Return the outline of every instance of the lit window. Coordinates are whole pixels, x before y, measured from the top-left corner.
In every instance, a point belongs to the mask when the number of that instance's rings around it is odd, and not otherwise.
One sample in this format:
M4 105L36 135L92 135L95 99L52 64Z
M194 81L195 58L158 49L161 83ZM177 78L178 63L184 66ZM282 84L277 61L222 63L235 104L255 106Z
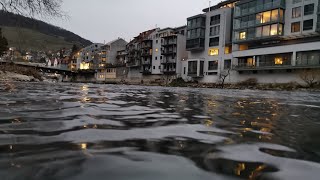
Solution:
M80 65L80 69L83 70L88 70L90 65L88 64L90 63L81 63Z
M209 56L215 56L219 55L219 49L217 48L213 48L209 49L209 54L208 52Z
M248 45L244 44L240 44L242 45L239 45L239 49L240 51L247 50L248 49Z
M291 31L292 33L299 32L300 32L301 27L300 26L300 20L299 22L295 22L291 24Z
M232 46L230 45L231 46L226 46L225 49L225 54L230 54L232 50Z
M246 39L246 32L240 32L240 39L242 40Z
M283 58L281 57L276 57L275 60L275 64L278 65L282 65L283 63Z
M155 51L158 52L158 48L156 48Z
M278 25L279 24L274 24L270 26L272 27L271 28L270 35L273 36L279 34L277 33Z

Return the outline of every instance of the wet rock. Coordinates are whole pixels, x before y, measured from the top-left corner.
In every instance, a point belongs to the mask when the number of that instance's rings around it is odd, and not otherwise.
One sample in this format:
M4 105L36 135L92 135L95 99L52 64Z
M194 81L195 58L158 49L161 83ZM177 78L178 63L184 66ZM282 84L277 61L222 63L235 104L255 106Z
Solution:
M21 81L30 82L31 80L32 79L28 76L19 74L13 73L11 77L13 80L17 81Z

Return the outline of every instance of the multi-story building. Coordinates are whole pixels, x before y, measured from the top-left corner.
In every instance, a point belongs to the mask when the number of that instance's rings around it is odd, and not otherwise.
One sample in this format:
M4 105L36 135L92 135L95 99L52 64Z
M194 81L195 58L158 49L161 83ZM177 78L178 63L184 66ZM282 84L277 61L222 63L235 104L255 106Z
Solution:
M219 74L226 68L230 67L232 56L231 57L232 45L232 8L235 1L222 2L216 6L205 9L203 14L190 17L187 20L187 36L186 49L189 51L188 60L183 63L183 68L182 77L187 80L195 80L205 82L214 82L218 81Z
M263 0L252 0L250 1L241 1L236 4L234 14L234 50L233 54L235 62L235 67L234 69L237 73L238 81L242 80L253 74L261 82L283 82L298 81L299 70L307 68L320 68L320 55L319 12L319 0Z
M117 61L118 51L125 50L127 43L124 39L120 38L118 38L102 46L99 53L98 52L99 62L99 66L96 75L96 79L99 81L104 81L107 79L113 79L117 77L110 74L116 73L117 69Z
M139 42L136 46L134 43L129 43L128 49L131 48L128 52L128 64L130 68L129 77L132 73L132 67L131 63L135 62L133 65L140 67L140 79L143 80L161 79L165 75L175 76L180 76L181 68L181 62L183 59L187 59L187 53L185 49L186 41L184 34L185 34L185 26L181 27L175 28L169 28L161 29L159 28L144 32L137 37L142 37ZM138 57L140 58L140 64L136 62ZM144 34L143 38L141 35ZM137 53L139 54L137 57Z
M148 73L149 69L151 66L146 63L142 63L148 58L148 54L144 52L148 51L146 46L145 46L148 39L150 39L150 35L157 29L153 29L141 33L131 41L127 44L126 48L127 54L126 60L127 66L129 70L128 74L128 78L132 81L141 81L143 73L142 73L145 69L145 73Z
M168 76L173 76L173 78L177 77L181 77L182 67L182 61L187 60L188 56L186 49L186 39L185 35L186 31L186 26L181 26L183 27L173 28L168 28L169 32L165 34L160 35L161 41L161 54L160 58L161 66L161 73Z
M82 70L94 70L98 69L100 64L101 64L100 59L99 53L101 52L101 47L105 45L99 43L95 43L82 49L79 53L79 55L77 61L77 69Z
M186 64L187 72L184 79L194 79L204 82L215 82L219 81L220 74L225 72L225 69L231 69L230 75L228 79L229 82L237 82L245 80L249 78L255 78L262 83L269 83L299 81L298 73L302 69L320 68L320 15L319 0L229 0L212 7L204 9L204 13L199 15L188 18L187 35L187 50L189 50L189 58Z

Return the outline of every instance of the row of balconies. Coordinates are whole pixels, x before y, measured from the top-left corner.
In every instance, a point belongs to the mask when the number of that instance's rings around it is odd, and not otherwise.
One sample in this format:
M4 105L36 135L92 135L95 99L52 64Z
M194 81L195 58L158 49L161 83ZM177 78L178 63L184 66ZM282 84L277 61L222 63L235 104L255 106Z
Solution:
M240 63L238 65L234 65L233 68L235 70L264 70L283 69L287 69L306 68L320 68L320 60L307 60L302 63L303 62L296 62L296 64L294 65L292 65L291 61L285 62L282 64L276 64L273 62L260 62L257 66L256 64Z
M268 10L281 7L285 7L285 3L284 0L274 0L273 2L267 3L264 4L259 1L261 0L257 0L255 5L250 4L252 6L248 8L246 6L244 9L245 4L241 4L236 6L235 8L234 15L235 17L242 16L255 13L260 12L267 10ZM248 7L249 3L248 3L246 3Z

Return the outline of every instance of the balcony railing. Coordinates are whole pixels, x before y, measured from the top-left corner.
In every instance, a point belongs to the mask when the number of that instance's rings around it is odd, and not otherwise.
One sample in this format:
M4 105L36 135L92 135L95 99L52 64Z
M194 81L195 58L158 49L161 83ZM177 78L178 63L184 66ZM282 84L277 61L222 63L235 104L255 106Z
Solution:
M166 49L168 50L164 50L160 53L163 55L169 55L176 54L177 53L176 49L171 50L170 48L170 50Z
M175 64L176 63L176 59L168 58L165 58L161 59L160 63L161 61L161 64Z
M150 75L152 72L151 68L147 68L143 67L142 68L140 72L145 75Z
M176 69L174 68L163 68L162 71L164 73L176 73Z
M162 44L162 46L174 45L178 43L177 42L176 40L172 40L168 41L164 41Z
M142 61L142 64L145 65L151 65L151 60L146 60Z
M292 65L291 66L291 61L285 61L287 62L283 62L283 64L276 64L273 62L259 62L259 65L255 64L242 63L238 63L240 64L234 66L233 69L253 69L251 70L258 69L289 69L287 68L291 69Z
M142 51L141 56L152 56L152 53L150 52L143 52Z

